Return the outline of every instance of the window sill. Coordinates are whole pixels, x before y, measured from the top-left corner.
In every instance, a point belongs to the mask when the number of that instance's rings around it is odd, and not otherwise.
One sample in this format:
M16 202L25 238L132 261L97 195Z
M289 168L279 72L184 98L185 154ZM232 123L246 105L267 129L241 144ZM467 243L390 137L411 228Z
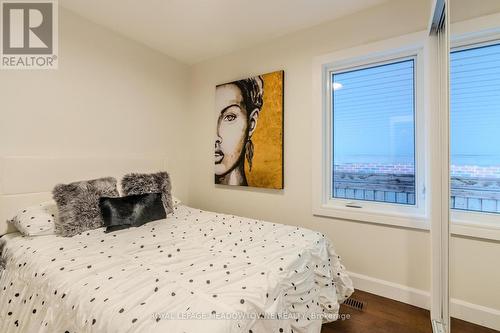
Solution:
M463 236L496 241L500 241L500 214L470 211L462 211L453 209L450 217L452 222L451 225L451 231L452 235Z
M356 208L334 206L334 207L327 205L322 205L313 209L313 215L317 216L341 219L357 222L373 223L373 224L421 230L430 231L430 225L426 216L406 214L385 214L378 211L370 211L366 210L362 211Z
M461 221L452 221L451 228L451 234L454 236L462 236L475 238L485 240L500 241L500 227L493 226L484 224L472 223L474 222L469 223Z
M379 212L367 211L362 212L354 208L332 207L327 205L323 205L313 209L313 215L315 216L340 219L349 221L375 224L383 226L388 226L427 231L430 231L430 224L425 216L402 214L384 214ZM452 236L461 236L474 238L482 240L500 241L500 227L489 224L483 224L476 222L468 222L461 220L452 219L450 227Z

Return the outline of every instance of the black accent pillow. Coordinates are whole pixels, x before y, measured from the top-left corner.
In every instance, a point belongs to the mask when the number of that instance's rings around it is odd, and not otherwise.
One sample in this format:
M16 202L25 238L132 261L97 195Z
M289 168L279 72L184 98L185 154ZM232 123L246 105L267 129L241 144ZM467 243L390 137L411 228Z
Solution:
M109 232L128 228L132 226L137 227L149 222L166 218L166 214L162 200L162 193L149 193L147 194L131 195L123 197L101 197L99 200L99 206L104 223L107 228L105 232Z
M149 174L133 173L125 175L121 181L122 190L124 195L133 195L151 193L161 193L164 206L167 214L173 213L173 207L171 191L171 182L169 174L166 172L158 172Z

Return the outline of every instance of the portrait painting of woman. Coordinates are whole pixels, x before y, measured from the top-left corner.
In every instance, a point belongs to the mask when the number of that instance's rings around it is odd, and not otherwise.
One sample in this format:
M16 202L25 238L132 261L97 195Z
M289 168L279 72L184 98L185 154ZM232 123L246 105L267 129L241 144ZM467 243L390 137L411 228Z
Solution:
M214 153L215 173L215 184L247 186L279 189L283 189L283 87L284 71L275 72L223 84L216 86L216 129Z

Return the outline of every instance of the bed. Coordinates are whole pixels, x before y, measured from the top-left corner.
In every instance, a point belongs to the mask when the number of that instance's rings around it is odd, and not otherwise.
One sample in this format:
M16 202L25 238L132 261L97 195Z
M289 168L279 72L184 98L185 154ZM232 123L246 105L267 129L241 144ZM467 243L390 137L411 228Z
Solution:
M102 227L70 238L59 237L54 235L26 237L16 232L6 234L0 238L0 332L273 332L321 332L321 323L336 320L340 303L350 296L353 290L352 283L328 239L323 234L306 229L200 210L179 204L166 219L152 222L140 227L106 233Z

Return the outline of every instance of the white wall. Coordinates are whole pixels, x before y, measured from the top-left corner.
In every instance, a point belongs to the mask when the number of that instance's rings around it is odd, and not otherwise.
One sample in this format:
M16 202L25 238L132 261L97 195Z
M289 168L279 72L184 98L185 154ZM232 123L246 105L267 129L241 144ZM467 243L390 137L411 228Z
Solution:
M6 70L0 71L0 156L16 155L68 157L97 156L168 156L171 160L168 165L173 177L176 194L187 199L187 175L184 171L188 152L181 144L186 132L182 129L187 123L185 114L189 80L189 68L162 54L98 26L60 7L59 35L59 70L36 71Z
M430 7L430 1L399 0L355 14L351 16L277 39L267 43L192 66L191 99L190 110L192 129L191 144L190 203L200 208L259 218L276 222L302 226L324 232L332 239L348 270L371 277L426 291L430 291L430 236L428 232L313 216L311 212L311 165L312 67L314 57L355 46L427 29ZM215 85L237 79L281 69L285 70L285 106L284 151L285 189L281 191L215 186L213 182L213 121ZM468 302L494 308L500 309L500 297L492 292L494 281L500 281L500 268L493 264L495 256L500 258L500 247L486 242L455 237L452 241L452 296Z
M482 16L488 15L500 12L500 1L496 0L482 0L477 2L468 0L452 0L450 3L450 19L452 23L474 18ZM453 27L450 32L453 34Z

